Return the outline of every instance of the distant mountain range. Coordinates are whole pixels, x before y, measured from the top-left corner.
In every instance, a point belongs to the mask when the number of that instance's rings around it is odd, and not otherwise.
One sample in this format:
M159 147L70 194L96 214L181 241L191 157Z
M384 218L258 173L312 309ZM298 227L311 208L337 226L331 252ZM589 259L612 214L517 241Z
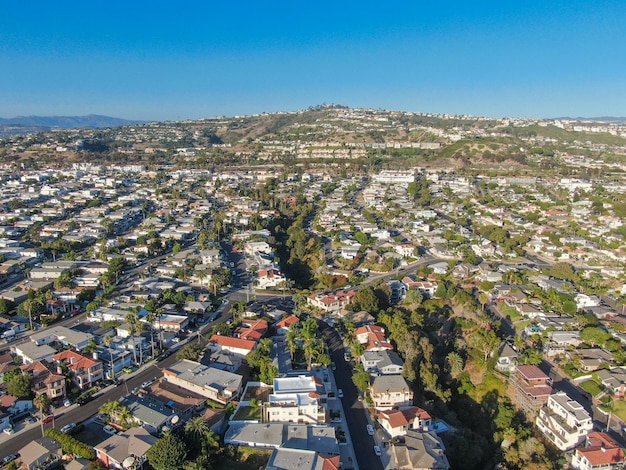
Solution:
M55 129L92 128L106 128L124 126L144 123L145 121L134 121L100 115L89 115L85 116L23 116L11 118L0 118L0 138L29 134L40 132L45 132Z
M50 128L88 128L113 127L136 124L146 122L144 121L134 121L100 115L92 115L83 116L23 116L12 118L0 118L0 125L5 126L45 127Z

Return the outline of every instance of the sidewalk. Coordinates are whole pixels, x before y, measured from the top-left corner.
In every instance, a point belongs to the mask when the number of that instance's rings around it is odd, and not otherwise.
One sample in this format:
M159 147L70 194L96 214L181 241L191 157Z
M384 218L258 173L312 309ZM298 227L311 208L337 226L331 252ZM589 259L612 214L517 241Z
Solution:
M339 428L345 433L346 440L345 444L339 444L339 448L341 457L341 461L344 469L348 470L349 469L359 470L358 464L352 443L352 440L346 418L341 399L337 397L328 398L327 404L328 412L333 411L340 411L340 421L336 423L332 422L331 423L336 429ZM336 395L337 391L337 387L334 376L334 372L329 368L327 369L330 381L330 388Z

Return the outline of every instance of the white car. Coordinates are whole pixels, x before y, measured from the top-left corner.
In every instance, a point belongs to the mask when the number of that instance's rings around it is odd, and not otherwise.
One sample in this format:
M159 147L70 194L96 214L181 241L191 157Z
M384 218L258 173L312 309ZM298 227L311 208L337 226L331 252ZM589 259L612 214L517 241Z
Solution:
M369 424L366 426L367 432L370 435L374 435L374 429L372 425Z
M338 390L337 394L338 398L343 398L344 396L343 390L342 389L338 389Z
M103 431L108 434L110 435L114 435L117 433L116 429L109 425L107 425L103 427Z
M7 435L11 435L15 433L15 431L13 427L7 427L3 429L3 432L7 434Z
M76 428L76 424L75 423L71 423L61 428L61 430L60 431L65 434L69 433L71 431L75 428Z
M377 446L377 445L373 447L374 452L377 456L381 456L382 454L382 452L380 446Z
M69 399L65 399L63 402L63 405L66 407L71 406L72 403L71 402Z

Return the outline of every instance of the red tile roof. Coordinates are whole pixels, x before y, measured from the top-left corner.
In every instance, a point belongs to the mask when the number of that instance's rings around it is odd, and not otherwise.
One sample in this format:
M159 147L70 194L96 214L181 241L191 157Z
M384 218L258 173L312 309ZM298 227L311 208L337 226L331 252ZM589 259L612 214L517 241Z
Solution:
M224 347L228 347L242 349L252 351L256 345L255 341L248 340L219 335L213 335L210 339L210 343L217 344Z

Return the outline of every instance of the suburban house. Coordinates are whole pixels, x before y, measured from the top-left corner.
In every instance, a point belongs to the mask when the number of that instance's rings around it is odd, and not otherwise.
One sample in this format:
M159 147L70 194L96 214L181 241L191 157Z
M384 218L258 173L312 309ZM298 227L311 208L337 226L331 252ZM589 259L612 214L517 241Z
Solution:
M380 351L365 351L360 358L360 360L366 372L383 375L400 374L402 373L404 363L398 354L392 350L385 349Z
M94 447L96 454L96 458L102 462L108 468L113 468L121 470L125 468L129 468L129 464L135 468L141 468L146 459L147 451L155 444L158 439L150 434L147 430L141 427L133 427L128 430L112 436Z
M515 394L517 402L524 410L530 413L537 412L547 401L552 392L551 382L553 381L542 371L537 366L531 365L518 365L510 377L511 382L515 388Z
M622 470L626 463L626 459L624 451L616 441L607 434L603 432L590 432L587 436L585 444L583 447L576 448L572 457L571 466L576 470Z
M278 269L274 268L269 268L267 269L262 269L257 272L257 286L261 289L275 288L284 286L287 280L285 276Z
M163 370L164 380L196 393L209 399L225 404L239 397L242 387L242 376L229 372L211 367L206 366L196 362L184 359L173 364L169 367Z
M370 388L370 394L374 403L374 407L378 410L389 410L395 407L401 408L411 406L413 395L405 379L400 375L381 375L373 378Z
M234 333L234 336L241 339L249 340L257 342L265 335L268 329L268 325L267 321L262 319L256 320L244 320L241 325L241 326L236 329Z
M597 371L597 375L602 384L607 392L615 397L620 398L625 396L626 392L626 369L622 367L617 367L610 369L602 369Z
M578 403L563 392L559 392L550 396L545 406L540 409L539 414L536 419L536 425L546 438L562 451L566 451L572 449L584 441L588 433L593 430L593 424L592 419L588 412Z
M382 411L378 412L377 418L378 422L391 437L402 436L406 434L408 430L419 430L426 431L430 428L432 419L428 412L418 407L412 406L399 410Z
M256 348L256 341L220 335L214 335L210 338L208 346L210 350L214 352L219 351L229 352L244 357L253 350Z
M442 440L432 431L426 431L408 430L403 443L396 443L391 446L391 468L396 468L404 470L449 470L450 466L445 451L445 447Z
M406 285L408 289L417 289L421 293L424 298L433 298L438 287L438 283L434 281L430 281L416 280L414 276L406 276L402 279L402 283Z
M282 336L287 334L288 331L296 324L300 321L299 318L294 315L289 316L278 321L275 326L277 334Z
M93 337L92 335L61 326L53 326L30 336L30 340L37 346L50 345L54 343L58 343L62 346L65 347L69 346L79 351L85 348Z
M356 329L355 334L357 341L361 344L363 344L366 351L372 351L393 350L393 346L387 339L385 335L385 331L382 327L375 325L366 325Z
M141 394L130 394L123 397L120 401L120 405L125 407L129 410L133 417L134 421L144 428L153 435L158 435L170 429L179 422L180 418L172 407L166 406L159 401L145 396Z
M48 360L56 353L55 349L47 345L38 346L32 342L25 342L11 347L12 352L21 357L23 364L30 364L39 361Z
M511 344L506 341L502 341L499 347L498 352L498 358L497 362L495 366L496 370L503 372L514 372L516 366L517 360L518 355Z
M70 350L66 350L52 356L51 361L58 365L65 364L70 371L72 380L76 383L79 388L84 389L88 388L104 378L103 366L101 361L97 359L92 359Z
M31 375L32 379L32 389L36 395L45 394L51 400L63 399L66 395L66 385L65 378L62 374L57 372L57 369L46 361L37 361L20 367L23 372Z
M43 437L28 443L19 450L20 459L22 463L21 469L34 470L44 469L52 466L52 464L61 460L62 454L61 445L53 439L47 437Z
M336 312L340 311L348 305L349 305L355 294L355 290L347 289L342 290L309 295L307 298L307 302L311 305L325 312Z

